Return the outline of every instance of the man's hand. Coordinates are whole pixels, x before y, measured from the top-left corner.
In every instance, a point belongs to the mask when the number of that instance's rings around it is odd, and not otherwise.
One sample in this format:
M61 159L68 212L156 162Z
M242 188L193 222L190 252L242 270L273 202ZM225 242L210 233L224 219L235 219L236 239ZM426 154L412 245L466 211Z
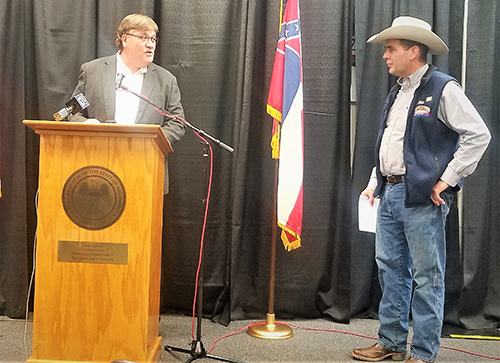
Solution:
M432 191L431 198L432 202L437 206L444 205L446 204L444 200L440 197L440 193L447 189L450 186L445 181L439 180L434 187Z
M374 200L374 190L369 188L366 188L365 190L361 192L361 195L369 198L369 202L371 206L373 206Z

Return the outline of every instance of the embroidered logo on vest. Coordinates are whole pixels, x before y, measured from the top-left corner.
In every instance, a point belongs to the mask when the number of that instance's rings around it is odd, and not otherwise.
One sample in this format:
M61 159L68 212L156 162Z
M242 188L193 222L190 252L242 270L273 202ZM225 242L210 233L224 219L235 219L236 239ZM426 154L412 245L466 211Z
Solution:
M427 106L423 105L420 105L416 107L414 112L414 116L426 116L426 117L430 116L431 109Z

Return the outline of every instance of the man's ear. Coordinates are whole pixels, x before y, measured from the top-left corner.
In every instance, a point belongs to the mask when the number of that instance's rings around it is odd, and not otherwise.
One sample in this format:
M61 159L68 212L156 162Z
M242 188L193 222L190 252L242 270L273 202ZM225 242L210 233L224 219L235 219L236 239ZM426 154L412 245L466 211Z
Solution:
M420 57L420 49L417 45L414 46L410 48L411 55L411 59L419 59Z

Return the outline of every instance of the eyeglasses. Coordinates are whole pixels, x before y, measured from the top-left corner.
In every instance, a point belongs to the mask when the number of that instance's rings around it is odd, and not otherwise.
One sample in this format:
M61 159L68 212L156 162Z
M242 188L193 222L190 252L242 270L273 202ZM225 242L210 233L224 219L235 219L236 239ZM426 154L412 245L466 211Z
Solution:
M125 35L129 35L140 39L143 43L148 43L146 42L150 41L154 44L157 44L158 40L158 37L156 36L151 37L143 35L138 35L129 33L125 33Z

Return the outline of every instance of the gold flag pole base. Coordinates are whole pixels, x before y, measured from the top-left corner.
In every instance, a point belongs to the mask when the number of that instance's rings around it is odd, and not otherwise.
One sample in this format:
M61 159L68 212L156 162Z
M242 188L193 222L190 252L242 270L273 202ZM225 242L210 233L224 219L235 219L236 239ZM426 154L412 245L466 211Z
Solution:
M268 312L267 316L266 325L258 324L250 326L247 331L248 334L254 337L262 339L274 340L278 340L287 339L293 337L293 331L288 325L282 324L275 324L275 314L269 314Z

